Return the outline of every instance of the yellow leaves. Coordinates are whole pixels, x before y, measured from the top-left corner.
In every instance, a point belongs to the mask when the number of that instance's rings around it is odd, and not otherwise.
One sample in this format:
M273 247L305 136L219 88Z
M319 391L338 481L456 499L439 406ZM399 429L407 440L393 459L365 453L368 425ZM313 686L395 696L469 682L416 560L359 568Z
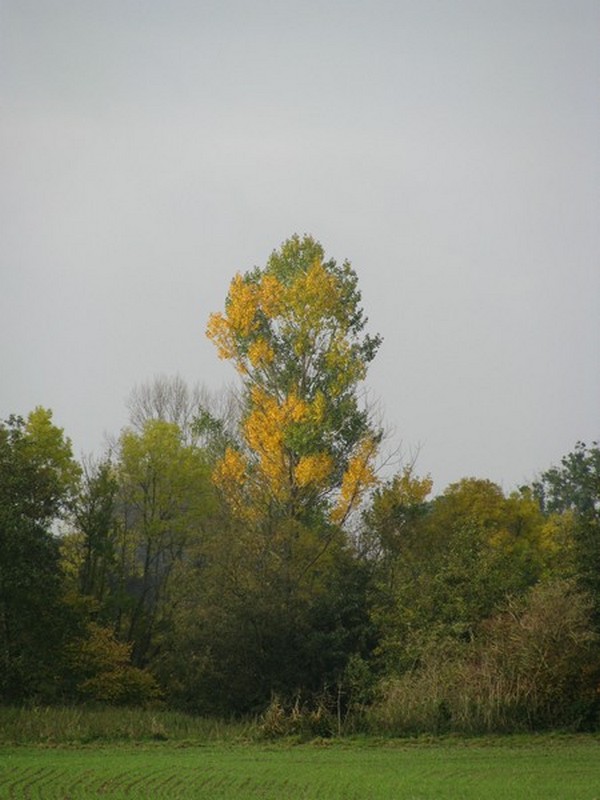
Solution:
M331 457L325 452L301 457L295 469L295 479L300 487L304 487L310 485L322 486L328 479L333 469L333 462Z
M282 446L285 427L291 423L300 421L307 415L308 405L298 397L296 393L292 393L280 401L256 385L251 391L252 410L246 420L244 428L247 440L251 447L258 452L268 450L273 451L278 449Z
M215 466L212 477L214 483L226 499L231 509L237 517L248 522L255 521L257 510L247 498L248 470L248 463L245 457L238 451L228 446L223 457Z
M227 305L227 314L229 323L233 331L247 337L256 327L256 312L258 307L259 293L256 285L247 281L238 273L231 282Z
M290 497L294 485L302 488L310 486L323 489L334 470L333 458L326 452L313 453L299 457L286 445L286 436L291 426L318 418L324 413L325 398L318 394L314 403L310 405L293 392L281 401L270 395L258 386L253 386L250 393L251 409L242 425L245 441L256 457L256 461L252 468L252 483L258 484L273 497L282 500ZM229 448L214 470L213 481L229 499L230 503L240 511L243 505L240 498L241 487L248 483L250 465L246 458L236 450Z
M351 382L357 377L357 361L346 341L347 326L342 320L347 310L344 305L339 277L324 266L320 257L316 257L312 264L289 274L289 279L280 279L271 272L236 274L230 284L224 312L210 314L206 331L207 336L216 344L220 358L233 361L240 374L251 376L253 371L275 363L280 339L288 345L285 351L294 354L300 363L320 348L326 348L326 367L339 377L346 373ZM350 382L340 378L340 385L331 387L333 396L339 396Z
M257 327L256 313L258 308L259 296L258 286L246 280L238 273L231 282L227 299L225 315L218 313L214 313L209 316L206 332L208 338L216 344L219 357L223 359L236 359L238 368L245 371L239 358L236 340L237 336L249 336Z
M314 400L310 405L309 415L312 422L317 425L321 424L325 418L327 407L327 401L322 391L317 392Z
M223 489L230 484L239 484L243 482L246 470L246 461L240 453L232 448L228 447L222 459L216 465L213 475L213 480L218 487Z
M318 421L324 415L326 400L319 392L311 405L292 392L281 401L270 395L261 387L253 386L250 393L251 407L243 425L244 439L257 459L253 466L239 451L229 448L214 470L213 481L224 494L240 518L246 516L250 509L247 501L252 502L251 496L258 488L280 501L289 500L294 486L302 489L310 487L329 494L336 487L327 485L336 467L332 455L325 451L298 456L286 444L286 434L293 424ZM376 437L367 436L359 442L343 476L337 500L330 516L334 523L341 524L358 503L366 491L377 483L373 463L377 448ZM422 485L412 487L413 491L421 491L425 496L431 488L428 480L424 480ZM252 484L249 497L246 490Z
M285 301L284 288L274 276L265 275L261 281L255 282L243 277L238 273L231 282L227 299L225 314L214 313L209 316L206 332L208 338L216 344L220 359L235 360L237 370L244 374L248 372L248 360L252 367L256 368L271 364L276 354L267 339L262 336L255 337L260 327L259 311L269 319L278 315ZM247 360L239 344L239 338L249 340L247 347Z
M321 337L326 333L326 340L333 341L344 336L344 331L339 330L337 337L332 335L335 327L330 322L340 310L340 292L336 277L328 273L320 261L315 261L307 271L300 273L285 291L286 310L282 315L282 325L291 337L291 343L297 359L303 359L325 344Z
M332 396L337 396L344 391L346 387L364 379L366 372L366 365L361 360L357 359L346 339L342 335L338 335L332 341L326 355L325 361L328 369L335 377L330 389Z
M243 464L227 453L214 472L217 485L244 485L245 503L260 506L265 514L271 514L274 498L279 515L286 504L291 516L322 514L341 524L375 480L372 465L378 439L370 434L357 441L365 426L354 393L355 385L364 378L377 346L376 338L359 339L364 323L354 274L347 262L341 268L333 261L325 261L322 247L309 237L293 237L270 257L266 268L236 275L230 285L224 313L211 315L206 333L218 347L220 357L231 359L244 378L245 414L240 433L247 458Z
M132 644L118 642L112 630L92 622L88 624L86 638L70 645L67 652L72 668L80 681L77 686L77 690L83 697L109 704L129 704L133 705L159 699L160 690L154 678L146 671L132 666L130 662Z
M209 317L206 330L206 334L209 339L214 342L217 348L219 358L228 360L235 357L235 348L231 333L230 325L227 319L220 313L212 313Z
M431 492L433 487L433 481L429 475L423 478L418 478L413 476L413 471L411 467L406 467L402 473L394 478L394 488L398 498L401 498L403 503L409 506L416 506L424 503Z
M350 512L356 505L366 490L376 484L377 480L373 465L373 460L377 450L377 443L374 437L368 435L358 445L355 454L350 460L342 481L339 498L335 507L332 512L331 517L333 521L339 524L343 522Z
M261 309L268 318L272 318L278 316L281 312L284 302L284 288L280 282L272 275L266 274L259 285L259 293Z
M248 347L248 357L253 367L257 368L262 366L269 365L273 360L275 355L273 350L264 338L258 338Z
M284 446L284 436L289 425L305 420L309 406L294 393L279 401L258 387L253 387L251 393L252 409L245 421L244 430L246 440L257 456L260 470L269 483L274 495L281 499L289 488L290 464L290 455Z
M403 468L401 472L396 474L390 481L375 493L372 506L372 517L383 532L388 527L395 529L397 524L393 521L403 518L406 512L417 509L425 503L433 487L433 482L430 476L420 478L414 475L413 466L409 465Z
M305 272L301 273L289 287L287 300L292 311L312 327L322 319L333 314L339 303L339 293L336 279L333 275L329 274L320 261L315 261L311 267Z

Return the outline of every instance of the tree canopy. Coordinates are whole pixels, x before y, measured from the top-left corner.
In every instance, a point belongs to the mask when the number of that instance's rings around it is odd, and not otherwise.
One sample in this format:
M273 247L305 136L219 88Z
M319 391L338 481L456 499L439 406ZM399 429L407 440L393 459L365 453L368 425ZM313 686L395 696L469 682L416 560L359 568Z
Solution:
M373 462L381 436L360 401L358 389L379 346L381 337L364 332L367 321L360 304L357 275L347 261L340 266L332 259L326 260L322 246L310 237L292 237L271 255L264 270L257 268L233 277L223 312L211 314L206 334L216 344L220 357L232 361L241 376L246 397L240 448L229 448L215 471L216 482L240 511L256 504L261 495L263 504L274 503L297 519L320 510L333 522L341 523L355 506L366 489L374 484Z

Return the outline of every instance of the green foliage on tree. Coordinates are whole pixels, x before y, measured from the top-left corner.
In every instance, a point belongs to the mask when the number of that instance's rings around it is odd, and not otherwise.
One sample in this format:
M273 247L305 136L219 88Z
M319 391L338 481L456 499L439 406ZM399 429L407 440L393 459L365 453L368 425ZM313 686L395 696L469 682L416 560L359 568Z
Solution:
M378 556L372 613L381 631L379 653L385 672L401 672L417 664L430 643L450 639L467 642L474 637L479 623L491 615L508 593L519 594L534 584L541 574L544 560L541 539L543 517L535 503L527 495L505 497L499 487L489 481L467 479L448 487L444 493L429 503L423 502L431 486L430 481L413 478L410 473L396 479L377 493L367 519Z
M322 246L310 237L293 237L274 252L264 267L233 277L223 313L212 314L207 333L217 346L220 356L233 362L242 380L242 413L238 433L219 453L212 476L222 505L194 559L182 567L173 638L164 665L164 674L183 676L171 684L189 688L191 674L196 704L245 712L261 708L275 691L287 697L298 691L314 693L335 682L352 651L361 649L361 628L368 624L361 567L356 563L340 528L374 482L373 463L380 437L367 409L360 407L359 387L380 340L366 333L356 275L349 264L326 260ZM210 415L198 419L203 431L222 441L223 430Z
M97 611L102 611L106 605L110 593L111 581L116 565L116 513L118 485L113 464L108 460L87 464L84 470L82 488L76 503L73 518L79 540L77 569L78 577L78 590L84 597L92 600Z
M437 733L451 731L469 733L502 732L556 728L588 729L598 724L598 705L599 651L597 634L593 630L590 598L571 581L556 579L538 583L520 597L508 597L492 617L482 622L477 635L468 641L445 639L423 651L420 664L398 676L390 676L382 682L380 696L370 711L371 724L378 730L402 734L427 731Z
M210 315L207 332L216 345L220 356L232 361L242 379L244 408L239 449L229 448L215 471L215 479L232 508L239 513L280 515L313 524L316 514L321 513L321 526L326 521L342 523L373 481L372 465L381 434L371 420L368 410L361 407L358 388L380 344L380 338L363 332L367 321L361 307L357 276L347 261L341 267L332 259L326 261L323 247L310 237L293 236L272 254L265 267L234 276L223 312Z
M563 518L562 530L568 525L572 545L568 560L580 584L593 597L596 625L600 631L600 446L595 442L590 446L578 441L573 451L562 458L559 466L552 467L543 473L540 480L533 485L533 491L544 511L551 516ZM555 530L559 535L562 527L555 522Z
M124 429L110 458L86 465L82 486L71 516L72 530L62 538L62 554L70 602L85 623L74 646L70 648L71 684L75 695L115 703L145 702L156 695L157 686L146 668L155 663L172 628L174 608L172 592L173 576L203 539L206 522L214 508L214 495L207 456L176 423L152 417L141 421L139 430ZM114 655L114 666L95 664L91 656ZM87 662L72 658L79 651L87 654Z
M159 647L160 631L169 624L171 576L174 566L186 556L187 548L203 534L204 520L214 500L207 461L202 451L192 445L184 444L178 425L160 420L150 420L145 423L141 433L125 430L120 439L114 467L118 489L116 499L116 533L114 545L115 563L112 603L115 609L115 627L118 635L133 646L133 661L138 666L145 666Z
M74 496L79 470L72 457L70 442L52 422L52 412L38 408L24 420L15 416L0 424L0 699L14 703L32 697L51 698L60 691L63 648L69 629L70 619L63 598L58 542L52 528Z
M308 701L327 692L336 692L350 655L356 653L366 658L373 645L374 630L367 613L368 570L345 549L331 547L310 580L290 590L289 576L284 571L278 576L269 564L262 571L255 560L249 561L250 536L239 529L238 548L232 546L233 539L220 538L224 522L215 526L214 538L190 553L190 559L178 565L172 593L173 624L156 665L157 672L171 702L182 708L221 715L262 711L274 693L292 702L299 697Z

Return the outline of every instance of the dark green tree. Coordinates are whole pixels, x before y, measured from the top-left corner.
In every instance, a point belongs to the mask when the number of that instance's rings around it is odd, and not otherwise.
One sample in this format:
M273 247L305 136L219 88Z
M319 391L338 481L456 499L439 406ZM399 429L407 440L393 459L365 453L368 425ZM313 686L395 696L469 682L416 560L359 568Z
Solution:
M78 589L83 596L92 600L95 611L102 612L108 604L112 579L115 568L116 555L115 551L116 537L116 500L118 487L113 466L109 460L86 464L84 468L83 485L75 507L74 521L79 538Z
M600 447L597 441L589 446L582 442L578 442L573 451L563 457L559 466L554 466L542 473L540 480L533 485L533 490L543 510L548 514L559 514L572 520L573 555L574 567L580 586L589 592L594 602L594 617L596 625L600 629Z
M79 475L79 468L73 459L70 442L52 422L51 412L38 407L26 420L14 416L0 424L0 698L6 702L15 702L34 697L51 698L60 688L65 641L69 632L69 611L64 603L58 539L53 532L53 525L65 512L73 497Z

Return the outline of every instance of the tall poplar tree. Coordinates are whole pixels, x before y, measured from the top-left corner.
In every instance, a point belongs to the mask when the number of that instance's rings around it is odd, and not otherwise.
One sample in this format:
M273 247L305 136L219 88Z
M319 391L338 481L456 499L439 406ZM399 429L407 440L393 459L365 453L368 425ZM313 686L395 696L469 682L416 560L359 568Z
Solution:
M215 472L215 481L238 512L254 515L263 507L277 508L289 517L300 520L312 519L317 511L329 522L341 524L374 481L373 462L382 434L373 424L367 409L360 405L359 388L382 339L364 332L367 320L362 310L357 275L346 260L342 265L325 258L323 247L310 236L293 236L271 255L265 268L237 274L231 282L224 312L210 315L207 334L217 347L220 357L232 361L241 377L245 396L245 413L242 426L243 445L238 449L229 448Z
M270 256L265 267L234 275L222 312L210 315L207 332L222 358L232 361L242 381L242 413L237 443L230 443L214 466L213 481L222 499L223 517L203 555L204 573L187 584L190 593L202 595L204 627L187 628L183 646L193 646L194 663L203 665L197 677L197 698L210 686L210 701L221 701L220 711L257 709L275 691L287 696L301 689L312 692L334 684L351 654L360 650L363 620L355 609L364 607L357 595L365 589L359 567L346 546L344 524L376 481L374 463L382 434L361 401L361 385L380 344L380 337L367 333L356 273L348 262L338 265L313 238L294 236ZM189 593L181 607L195 607Z

